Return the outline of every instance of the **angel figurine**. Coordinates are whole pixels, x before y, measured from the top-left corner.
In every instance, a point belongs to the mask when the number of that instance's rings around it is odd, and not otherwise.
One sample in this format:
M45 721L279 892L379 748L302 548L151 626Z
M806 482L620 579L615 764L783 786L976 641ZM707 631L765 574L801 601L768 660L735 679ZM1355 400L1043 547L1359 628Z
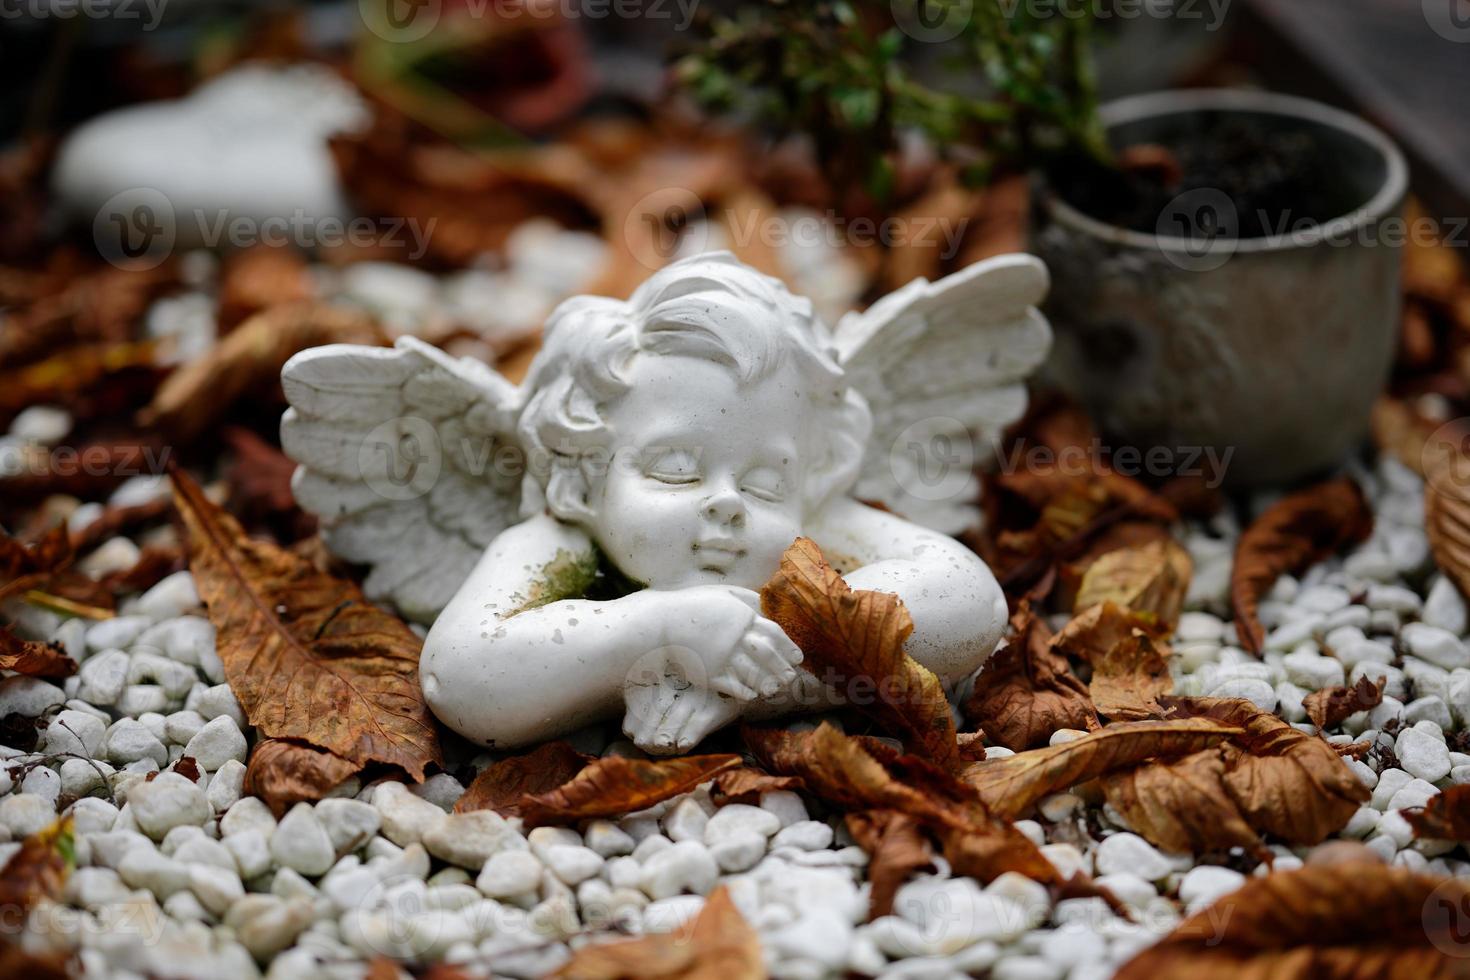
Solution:
M813 538L853 588L896 592L914 620L906 651L952 688L970 676L996 648L1007 622L1007 602L986 564L949 535L975 518L971 459L945 500L930 491L925 438L936 418L955 431L993 437L1025 410L1025 379L1050 348L1050 327L1035 307L1048 287L1044 264L1029 255L996 256L936 282L916 281L830 330L780 282L719 251L676 261L651 276L627 301L585 296L566 300L549 316L541 348L520 387L474 359L457 359L407 336L392 349L337 345L303 351L285 364L282 445L299 466L292 482L299 504L322 519L326 543L341 558L370 565L365 593L428 625L419 671L426 701L445 726L495 750L535 743L623 713L623 732L649 754L681 753L729 721L836 704L832 689L799 667L801 652L761 610L758 594L798 535Z

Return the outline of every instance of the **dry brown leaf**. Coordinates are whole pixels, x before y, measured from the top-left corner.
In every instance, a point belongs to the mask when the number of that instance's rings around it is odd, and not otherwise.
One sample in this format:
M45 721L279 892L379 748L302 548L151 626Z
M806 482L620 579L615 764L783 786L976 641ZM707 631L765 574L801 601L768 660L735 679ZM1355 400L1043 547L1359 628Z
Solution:
M0 931L12 931L24 922L31 909L41 900L53 900L58 898L76 861L75 856L72 819L69 815L57 819L45 828L24 838L19 848L0 869L0 909L5 910L5 920L0 925Z
M903 741L907 748L946 768L959 763L954 722L943 687L935 675L903 652L903 646L913 629L912 619L897 594L851 589L828 563L815 543L808 538L798 538L782 557L779 570L762 590L762 609L804 653L803 666Z
M264 739L256 744L249 757L243 788L245 794L260 797L278 818L298 802L312 802L322 799L332 790L358 771L360 767L330 752L311 745L280 739Z
M169 770L186 778L197 784L202 774L196 759L191 756L183 755L169 766Z
M1280 575L1297 571L1317 562L1347 546L1365 539L1372 532L1373 513L1358 485L1346 477L1319 484L1289 495L1269 507L1244 531L1237 544L1231 576L1231 596L1240 644L1258 656L1264 649L1264 631L1257 616L1258 604Z
M8 938L0 937L0 977L19 978L26 980L69 980L81 974L80 969L71 969L69 957L61 953L35 954L28 952Z
M380 954L370 960L363 980L399 980L408 974L397 963L387 956Z
M0 670L13 671L23 675L48 678L65 678L75 673L79 666L58 644L23 640L6 627L0 627Z
M227 257L221 270L218 298L218 321L225 331L252 315L270 307L309 299L315 291L308 265L299 253L290 247L276 247L261 243L253 247L237 251Z
M1224 787L1253 828L1294 844L1316 844L1343 827L1371 793L1326 741L1304 733L1243 699L1171 698L1161 699L1173 718L1208 719L1243 730L1220 749L1225 762Z
M1405 401L1383 394L1375 403L1371 418L1372 430L1374 442L1380 453L1389 454L1420 475L1424 475L1426 445L1438 427L1438 423L1424 417ZM1459 436L1470 435L1470 431L1462 431Z
M371 317L361 312L317 302L299 302L272 307L249 318L227 336L205 356L178 368L159 388L151 404L138 417L144 427L159 427L177 441L188 442L208 430L238 399L259 389L279 392L280 369L291 356L304 349L334 343L382 345L387 337Z
M1151 542L1135 547L1123 548L1104 554L1091 564L1083 576L1074 605L1074 612L1079 614L1105 602L1112 602L1135 613L1148 615L1171 633L1176 624L1192 574L1193 564L1187 552L1171 538Z
M762 794L775 791L799 791L805 788L800 777L772 775L757 768L747 766L720 773L715 779L711 797L719 805L730 803L756 803Z
M1009 820L1023 815L1042 797L1155 757L1175 757L1193 753L1241 733L1244 729L1208 719L1194 719L1114 723L1083 737L1054 746L1017 753L1009 757L975 763L962 770L961 778L975 789L992 812Z
M897 811L879 810L854 812L846 814L846 825L853 838L870 856L867 876L871 883L869 920L892 913L896 892L915 872L933 868L933 849L917 818Z
M1470 884L1460 879L1432 877L1373 862L1352 862L1343 864L1314 865L1257 878L1186 919L1172 933L1125 964L1114 980L1432 980L1465 976L1464 909L1470 909Z
M1422 807L1403 810L1403 815L1413 828L1416 837L1460 841L1470 840L1470 785L1453 785L1434 796Z
M113 605L113 597L104 587L72 568L75 557L65 525L59 524L33 542L25 543L0 530L0 599L37 593L42 593L83 605L106 609Z
M593 761L562 786L544 793L523 797L520 804L521 815L527 827L571 823L588 818L616 816L643 809L691 790L720 772L740 766L740 756L724 754L648 760L610 756Z
M522 797L533 796L554 790L574 778L594 758L576 750L567 742L558 740L542 744L531 752L499 760L488 766L477 775L455 806L455 813L489 809L502 816L519 816Z
M1024 600L1011 621L1013 637L985 663L964 706L966 720L983 728L993 743L1018 751L1045 744L1054 731L1062 728L1089 729L1097 726L1096 714L1083 682L1072 672L1065 658L1052 649L1050 631Z
M595 943L581 946L567 963L551 975L558 980L763 980L767 976L757 935L735 907L725 886L715 888L694 920L671 932L608 943Z
M1163 627L1153 615L1124 609L1110 600L1105 600L1075 617L1053 639L1052 646L1059 653L1079 658L1091 664L1093 671L1088 690L1098 714L1114 720L1135 720L1163 716L1156 699L1173 691L1173 682L1168 667L1168 647L1154 640Z
M945 855L956 872L987 882L1010 870L1044 883L1061 886L1060 875L1039 849L1014 826L990 813L972 788L925 760L911 755L900 756L876 740L848 737L825 722L814 731L794 732L778 729L743 728L747 743L763 764L774 771L802 776L810 792L830 803L852 811L891 810L912 816L940 839Z
M1303 699L1303 706L1310 720L1320 729L1324 730L1338 726L1348 717L1361 711L1370 710L1381 703L1387 678L1379 678L1376 682L1364 675L1354 687L1334 686L1312 692Z
M1200 853L1238 846L1257 849L1260 839L1233 802L1225 786L1226 762L1219 748L1210 748L1170 761L1160 760L1104 776L1100 782L1108 802L1124 817L1129 827L1158 847L1177 853Z
M1458 587L1462 594L1470 594L1470 458L1457 450L1454 456L1437 462L1426 476L1425 495L1425 527L1434 561L1441 571Z
M420 781L428 764L442 762L436 729L423 699L417 671L421 642L405 623L368 602L354 583L318 572L309 562L266 541L249 539L232 517L208 500L193 479L178 471L173 476L175 504L188 533L191 572L219 637L219 651L230 686L249 720L264 737L303 742L341 757L359 769L375 761L398 766Z
M108 407L131 407L153 390L162 373L155 365L157 351L154 341L84 344L65 348L46 359L0 374L0 416L9 416L30 405L49 404L65 407L77 418L88 419L106 415Z

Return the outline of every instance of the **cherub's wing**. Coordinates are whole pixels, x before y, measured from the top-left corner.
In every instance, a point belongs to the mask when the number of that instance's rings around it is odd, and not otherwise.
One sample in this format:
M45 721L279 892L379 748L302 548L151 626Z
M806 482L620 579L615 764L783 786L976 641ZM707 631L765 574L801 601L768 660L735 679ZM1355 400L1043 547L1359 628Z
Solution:
M1045 265L1032 255L1010 254L983 260L934 283L920 277L861 313L850 313L838 323L833 337L852 384L868 401L875 422L855 493L861 499L878 500L901 515L947 533L956 533L977 521L976 482L970 469L989 458L1004 427L1023 415L1026 405L1025 379L1044 359L1051 344L1051 328L1036 307L1046 293L1049 281Z
M289 359L282 372L283 387L291 407L282 418L282 445L287 455L299 464L291 483L299 505L321 519L324 539L335 555L373 567L363 586L370 599L391 599L407 618L430 623L465 580L491 539L518 519L523 457L514 432L520 405L520 391L497 372L470 358L455 359L413 337L402 337L392 349L339 344L307 350Z

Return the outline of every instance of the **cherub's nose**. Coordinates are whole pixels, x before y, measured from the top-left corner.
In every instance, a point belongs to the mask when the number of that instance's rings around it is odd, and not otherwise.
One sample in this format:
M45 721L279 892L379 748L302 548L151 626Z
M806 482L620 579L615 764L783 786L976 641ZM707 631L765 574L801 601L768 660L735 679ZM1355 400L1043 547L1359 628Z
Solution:
M743 502L737 492L730 488L723 488L705 500L703 507L703 514L708 520L737 527L743 526L745 513Z

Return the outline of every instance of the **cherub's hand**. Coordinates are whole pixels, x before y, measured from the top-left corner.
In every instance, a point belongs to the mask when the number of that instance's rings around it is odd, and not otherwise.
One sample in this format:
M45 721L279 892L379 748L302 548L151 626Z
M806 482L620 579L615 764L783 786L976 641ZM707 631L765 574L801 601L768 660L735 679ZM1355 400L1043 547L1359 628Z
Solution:
M796 668L802 661L802 653L777 624L757 614L720 671L710 679L710 688L745 703L759 697L771 697L794 682L797 675Z
M664 633L670 644L648 653L630 670L624 686L625 708L624 731L641 749L657 754L688 750L713 731L740 716L742 704L778 693L795 682L802 654L775 623L759 615L759 595L748 589L718 586L703 586L670 593L662 600L668 619Z
M704 675L689 674L689 682L746 702L761 696L770 697L794 681L803 654L775 623L761 616L759 595L752 590L730 586L701 586L668 593L666 634L671 646L697 651Z

